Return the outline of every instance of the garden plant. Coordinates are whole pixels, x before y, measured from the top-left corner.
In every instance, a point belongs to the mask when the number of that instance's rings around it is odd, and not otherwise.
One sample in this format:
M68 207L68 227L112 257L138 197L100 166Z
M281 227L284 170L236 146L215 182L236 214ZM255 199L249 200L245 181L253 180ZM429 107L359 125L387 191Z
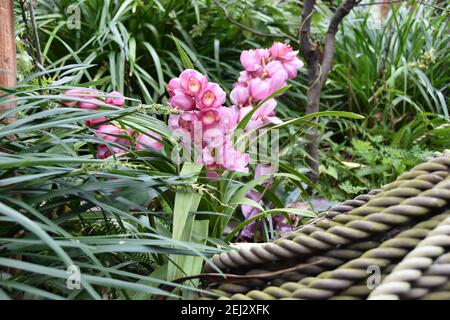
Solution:
M322 214L343 200L374 192L421 163L450 148L449 87L449 4L444 1L401 1L229 0L92 1L6 0L0 4L0 294L0 299L194 299L233 295L209 284L241 277L230 266L273 262L251 272L264 274L277 268L271 257L290 253L264 251L264 243L278 244L302 229L329 217ZM320 239L305 250L304 255L327 248ZM326 239L332 242L346 234L347 229ZM245 254L250 247L261 255ZM361 240L368 230L358 230ZM255 297L264 298L266 293L255 293ZM400 229L385 237L395 237ZM336 226L332 221L324 230Z

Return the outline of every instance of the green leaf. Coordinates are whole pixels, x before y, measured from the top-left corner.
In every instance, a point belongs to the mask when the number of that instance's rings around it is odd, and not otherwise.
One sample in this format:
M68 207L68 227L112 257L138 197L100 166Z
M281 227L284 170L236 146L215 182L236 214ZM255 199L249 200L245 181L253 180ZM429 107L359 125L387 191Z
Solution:
M188 55L181 45L179 39L178 39L173 35L172 34L172 38L176 46L177 50L182 62L184 67L188 69L194 69L194 68L193 64Z
M189 217L188 215L190 211L196 211L201 197L198 193L181 190L176 192L173 216L173 222L172 239L179 241L191 241L191 234L194 222L194 216ZM167 275L167 279L170 281L178 278L184 275L185 269L190 267L186 264L186 258L181 256L174 255L170 257ZM198 175L204 166L192 163L185 163L179 175L187 177L187 182L194 183L196 182Z

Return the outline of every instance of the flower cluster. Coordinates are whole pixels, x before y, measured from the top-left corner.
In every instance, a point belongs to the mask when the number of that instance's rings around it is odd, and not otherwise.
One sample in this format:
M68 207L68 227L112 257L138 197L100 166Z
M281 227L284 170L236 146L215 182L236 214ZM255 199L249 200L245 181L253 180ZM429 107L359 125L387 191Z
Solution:
M293 51L289 45L282 43L276 42L268 49L252 49L241 52L240 60L245 70L241 72L239 78L230 94L230 99L234 106L238 108L239 112L239 121L249 113L255 105L267 98L279 89L285 86L287 80L295 78L297 74L297 70L303 66L302 61L298 59L297 55L298 51ZM253 115L246 127L246 130L251 130L268 123L279 123L282 121L275 116L276 100L270 99L261 106Z
M99 159L103 159L107 158L113 154L121 154L125 153L127 149L133 146L136 151L147 150L148 147L158 151L163 150L163 145L160 141L162 136L150 130L144 133L136 133L132 128L123 128L110 124L104 124L95 128L97 136L102 139L111 143L111 148L104 144L98 145L96 157Z
M80 99L88 100L88 102L72 100L65 100L61 102L68 107L75 107L83 109L88 109L92 110L101 108L100 104L105 103L114 106L121 107L125 104L125 100L123 95L117 91L113 91L109 93L104 97L102 97L99 91L93 89L83 88L77 88L68 90L63 94L66 96L71 96L75 98Z
M242 52L240 57L241 63L245 69L241 72L237 83L235 83L230 95L231 100L234 106L238 111L238 121L240 121L260 102L264 100L278 90L286 85L286 81L297 77L297 70L303 66L303 62L297 58L298 51L294 51L289 45L276 42L268 49L261 49L247 50ZM258 108L254 113L245 128L248 132L269 123L277 124L282 122L276 115L276 103L275 99L270 99ZM258 238L262 232L262 221L253 221L246 226L241 233L241 237L246 240L252 239L256 229ZM281 232L291 229L287 219L282 215L273 215L272 220L273 228L278 231ZM257 164L255 170L255 178L271 174L276 170L273 166L262 164ZM250 205L243 205L240 207L245 218L249 219L260 213L260 210ZM262 196L257 192L251 190L247 197L262 204L261 200ZM266 180L263 184L270 184L271 180Z
M258 103L267 98L276 91L286 85L286 81L295 77L298 69L304 65L297 57L297 51L293 51L289 45L275 42L270 49L259 49L243 51L240 60L245 69L241 74L230 95L230 99L233 104L230 108L224 106L226 95L219 85L208 81L207 77L192 69L188 69L182 72L179 77L172 79L168 84L169 104L183 113L169 116L169 128L175 136L182 138L184 144L190 146L194 141L194 149L200 149L201 156L196 158L195 161L206 165L210 169L216 169L220 168L243 172L248 172L249 155L236 150L233 146L231 138L237 125ZM258 108L253 114L244 130L248 131L256 129L268 123L282 123L275 113L276 103L275 99L270 99Z
M223 106L226 99L226 94L218 84L208 81L206 76L192 69L187 69L181 73L179 77L172 79L168 84L169 102L174 108L184 111L180 114L173 114L169 116L168 125L173 135L182 139L183 143L190 146L194 143L194 149L200 150L199 155L194 162L205 164L212 172L217 169L224 169L243 172L248 172L247 166L250 159L248 154L242 153L234 148L231 138L239 120L235 109Z
M160 141L161 137L160 135L150 130L145 133L136 133L133 129L129 128L125 129L114 124L108 123L108 119L104 116L91 119L86 121L86 125L95 129L96 135L100 138L111 143L111 148L105 144L99 144L97 147L96 158L103 159L107 158L113 154L121 154L125 153L127 149L133 145L137 151L144 150L148 148L152 148L156 150L160 150L164 147ZM63 100L61 104L70 107L93 110L102 108L101 104L105 104L117 107L123 107L125 103L124 97L121 93L114 91L109 93L103 97L99 91L91 89L72 89L67 91L63 94L67 96L72 96L77 99L82 99L88 101Z
M178 111L169 115L168 126L174 138L180 138L183 146L194 150L194 162L206 165L209 177L216 177L220 169L248 173L249 155L237 149L233 142L237 126L249 113L254 112L244 129L247 133L270 123L276 124L282 122L276 115L276 99L266 99L286 85L287 81L296 77L298 69L304 65L298 58L297 53L289 45L276 42L269 48L243 51L239 59L245 70L241 72L237 82L233 86L230 96L231 106L226 108L226 92L216 83L210 82L206 76L193 69L184 70L178 77L171 80L168 84L169 104ZM161 137L155 132L136 133L133 129L119 126L108 121L105 116L88 120L86 124L94 129L97 136L109 143L97 145L97 158L103 159L115 154L125 153L130 147L140 150L151 149L162 150ZM64 93L85 101L62 101L66 106L92 110L106 106L123 107L125 103L123 95L117 92L112 92L105 96L92 89L74 89ZM254 221L246 226L241 233L242 238L248 240L254 238L255 232L258 239L262 233L263 221ZM274 229L282 232L291 228L284 215L273 215L272 220ZM276 169L273 165L257 164L255 170L255 178L273 174ZM260 213L259 209L249 205L241 205L244 218L249 219ZM262 204L262 194L252 190L246 197ZM261 184L269 186L272 182L270 178Z

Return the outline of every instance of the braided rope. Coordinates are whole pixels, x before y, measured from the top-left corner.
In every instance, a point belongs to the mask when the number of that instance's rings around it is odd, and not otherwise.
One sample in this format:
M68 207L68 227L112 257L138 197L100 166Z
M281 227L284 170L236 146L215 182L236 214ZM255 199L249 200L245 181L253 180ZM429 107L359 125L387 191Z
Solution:
M225 296L231 299L284 299L288 298L303 299L328 299L332 298L359 299L366 297L371 292L367 282L369 277L368 268L376 267L387 275L396 263L407 255L408 251L413 249L422 240L443 220L450 217L450 210L444 213L424 222L418 224L412 229L407 230L400 233L391 239L385 241L381 245L366 252L360 257L349 261L333 271L327 271L320 274L316 277L307 277L297 282L287 282L278 287L276 286L269 286L261 290L250 290L244 286L231 286L227 284L222 285L217 289L223 292L229 292Z
M327 211L320 214L317 218L312 220L307 224L292 232L278 240L277 243L281 241L281 245L286 244L281 240L291 240L297 236L298 232L308 234L318 230L326 230L335 225L340 225L339 221L334 223L331 219L361 206L375 197L381 190L374 190L367 194L359 195L355 198L351 200L348 200L338 205L334 206ZM248 264L255 263L262 263L264 261L252 255L246 257L249 258ZM249 250L253 252L259 250L253 248L256 247L261 246L261 244L252 244L252 246ZM289 273L284 276L289 277L299 277L298 272L296 273ZM233 250L230 254L232 259L239 259ZM220 256L213 257L213 261L217 263ZM244 250L239 253L244 255L249 254ZM226 254L222 254L222 259L226 259ZM268 270L258 270L260 274ZM241 262L247 265L243 260Z
M450 246L450 217L443 221L422 240L415 249L410 252L394 269L370 295L368 299L418 299L426 295L436 287L444 285L447 286L450 274L450 253L444 254Z
M432 159L425 163L419 165L409 172L400 176L396 181L385 186L382 191L360 207L352 208L345 214L339 214L330 219L319 220L313 225L309 225L294 232L288 237L277 240L271 243L247 247L213 256L213 261L220 269L234 269L283 260L292 259L344 245L357 241L361 241L375 234L386 232L394 225L403 225L415 217L428 214L431 210L437 207L442 207L446 204L446 200L429 192L435 184L441 181L450 174L450 156L440 156ZM442 192L448 195L448 190L443 190Z
M381 190L362 195L334 207L322 214L310 224L306 225L273 243L263 244L242 248L214 256L212 261L221 269L249 269L248 275L268 272L254 267L263 265L268 270L279 270L281 263L297 264L296 270L271 279L255 279L241 283L224 283L211 291L226 299L365 299L370 293L367 283L367 265L378 266L383 272L383 282L387 280L399 261L405 257L409 251L413 250L442 219L448 216L450 211L434 217L432 215L449 207L450 199L450 152L437 153L425 163L419 165L398 177L396 181L385 186ZM420 282L412 284L416 290L416 297L420 291L424 299L436 297L448 297L450 287L444 279L442 274L436 274L436 270L448 267L450 256L445 255L435 260L437 265L424 271L424 276L434 284L434 293L429 290ZM414 225L412 229L398 233L398 227L408 228ZM403 296L408 299L414 296Z

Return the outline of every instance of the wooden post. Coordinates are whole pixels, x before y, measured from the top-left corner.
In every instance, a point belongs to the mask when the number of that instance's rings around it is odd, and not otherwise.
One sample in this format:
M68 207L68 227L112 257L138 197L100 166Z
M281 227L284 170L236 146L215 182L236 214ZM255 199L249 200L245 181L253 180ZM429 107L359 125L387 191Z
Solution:
M0 3L0 87L7 88L14 86L16 83L16 50L15 41L14 18L14 13L13 9L14 7L13 0L1 0ZM13 103L0 106L0 110L7 108L14 107Z
M387 16L389 15L391 4L390 5L391 0L386 0L379 5L380 15L384 22L385 19L386 21Z

